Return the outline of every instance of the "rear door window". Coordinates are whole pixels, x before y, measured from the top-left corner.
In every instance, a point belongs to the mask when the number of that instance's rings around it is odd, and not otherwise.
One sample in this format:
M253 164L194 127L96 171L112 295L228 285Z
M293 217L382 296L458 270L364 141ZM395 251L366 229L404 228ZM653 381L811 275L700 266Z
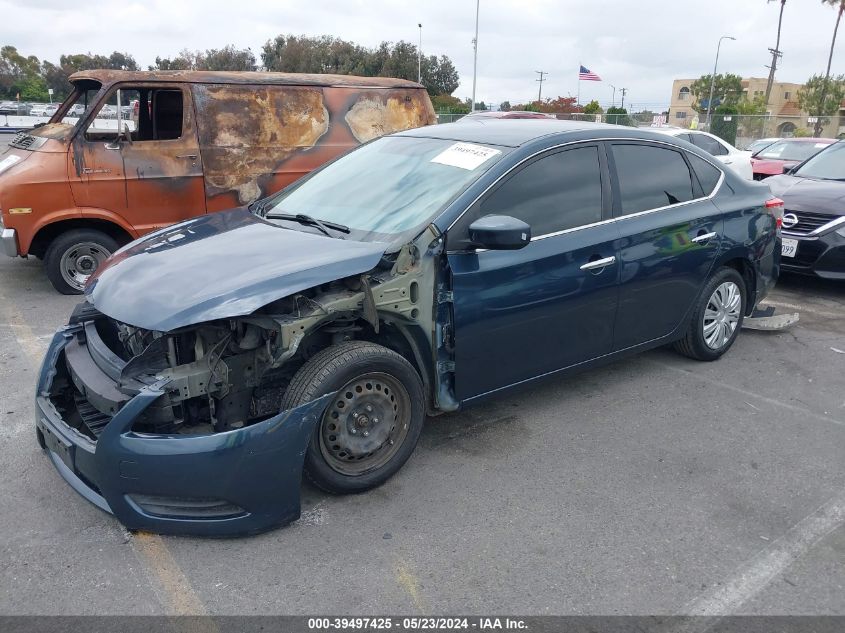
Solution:
M680 151L652 145L638 144L613 144L612 150L619 193L619 202L613 214L617 216L635 213L688 201L694 198L692 179L689 167Z
M692 134L692 143L712 155L716 156L727 155L728 151L727 148L715 139L704 134Z

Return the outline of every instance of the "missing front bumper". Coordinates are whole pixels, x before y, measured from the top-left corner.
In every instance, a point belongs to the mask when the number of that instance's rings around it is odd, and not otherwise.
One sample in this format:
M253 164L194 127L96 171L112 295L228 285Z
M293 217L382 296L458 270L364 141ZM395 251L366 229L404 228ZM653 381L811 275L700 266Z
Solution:
M128 529L142 529L158 533L215 536L236 536L260 532L294 521L299 517L301 476L306 448L331 394L242 429L206 435L152 435L131 431L136 418L165 393L166 380L145 387L119 410L94 441L67 425L48 396L61 353L72 339L72 328L61 328L53 338L40 372L36 396L36 419L39 441L64 479L87 500L117 517Z

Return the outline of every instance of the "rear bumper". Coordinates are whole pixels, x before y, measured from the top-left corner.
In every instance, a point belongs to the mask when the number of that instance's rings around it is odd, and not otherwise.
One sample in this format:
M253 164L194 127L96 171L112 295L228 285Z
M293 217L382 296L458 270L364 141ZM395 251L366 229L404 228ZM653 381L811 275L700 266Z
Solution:
M15 229L3 228L0 232L0 248L4 254L10 257L15 257L19 255L19 251L17 237Z
M781 268L787 272L817 276L823 278L841 280L845 279L845 237L834 229L822 235L816 236L806 236L794 235L784 232L783 237L787 239L798 239L798 247L795 257L785 257L781 259ZM838 230L842 231L844 225L840 225Z
M36 424L38 440L61 476L86 500L117 517L127 528L170 534L188 534L208 536L236 536L261 532L296 520L300 514L300 487L304 455L314 429L330 395L242 429L206 435L151 435L131 431L134 419L166 392L166 380L147 385L120 408L95 441L65 423L49 395L64 349L73 338L74 326L60 328L51 343L40 372L36 396Z

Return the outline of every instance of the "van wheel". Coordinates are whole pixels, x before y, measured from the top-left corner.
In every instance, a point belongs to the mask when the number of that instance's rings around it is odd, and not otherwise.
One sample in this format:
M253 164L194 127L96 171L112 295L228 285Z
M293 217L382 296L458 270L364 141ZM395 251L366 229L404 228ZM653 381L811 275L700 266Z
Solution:
M89 277L119 246L115 239L100 231L89 229L76 229L61 234L52 241L46 251L44 259L47 275L54 288L59 292L66 295L81 294Z
M329 393L336 394L326 409L307 449L304 469L308 479L325 491L337 494L357 493L379 486L400 469L414 450L424 423L425 403L423 386L419 375L407 360L390 349L366 341L349 341L323 350L307 361L294 376L283 398L282 410L292 409Z
M712 276L705 286L700 295L685 336L674 344L675 349L682 354L696 360L709 361L717 360L732 346L742 326L746 305L746 285L741 275L733 268L723 267Z

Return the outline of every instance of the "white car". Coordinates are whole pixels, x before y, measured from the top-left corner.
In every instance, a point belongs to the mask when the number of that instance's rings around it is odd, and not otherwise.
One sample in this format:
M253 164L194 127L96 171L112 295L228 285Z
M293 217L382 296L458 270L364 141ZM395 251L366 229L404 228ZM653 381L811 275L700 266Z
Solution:
M32 107L29 112L29 116L42 117L51 117L58 109L58 105L52 104L45 105L37 105Z
M710 154L734 171L743 178L753 181L753 172L749 152L743 152L715 135L704 132L679 128L666 127L654 129L659 132L676 137L689 142Z

